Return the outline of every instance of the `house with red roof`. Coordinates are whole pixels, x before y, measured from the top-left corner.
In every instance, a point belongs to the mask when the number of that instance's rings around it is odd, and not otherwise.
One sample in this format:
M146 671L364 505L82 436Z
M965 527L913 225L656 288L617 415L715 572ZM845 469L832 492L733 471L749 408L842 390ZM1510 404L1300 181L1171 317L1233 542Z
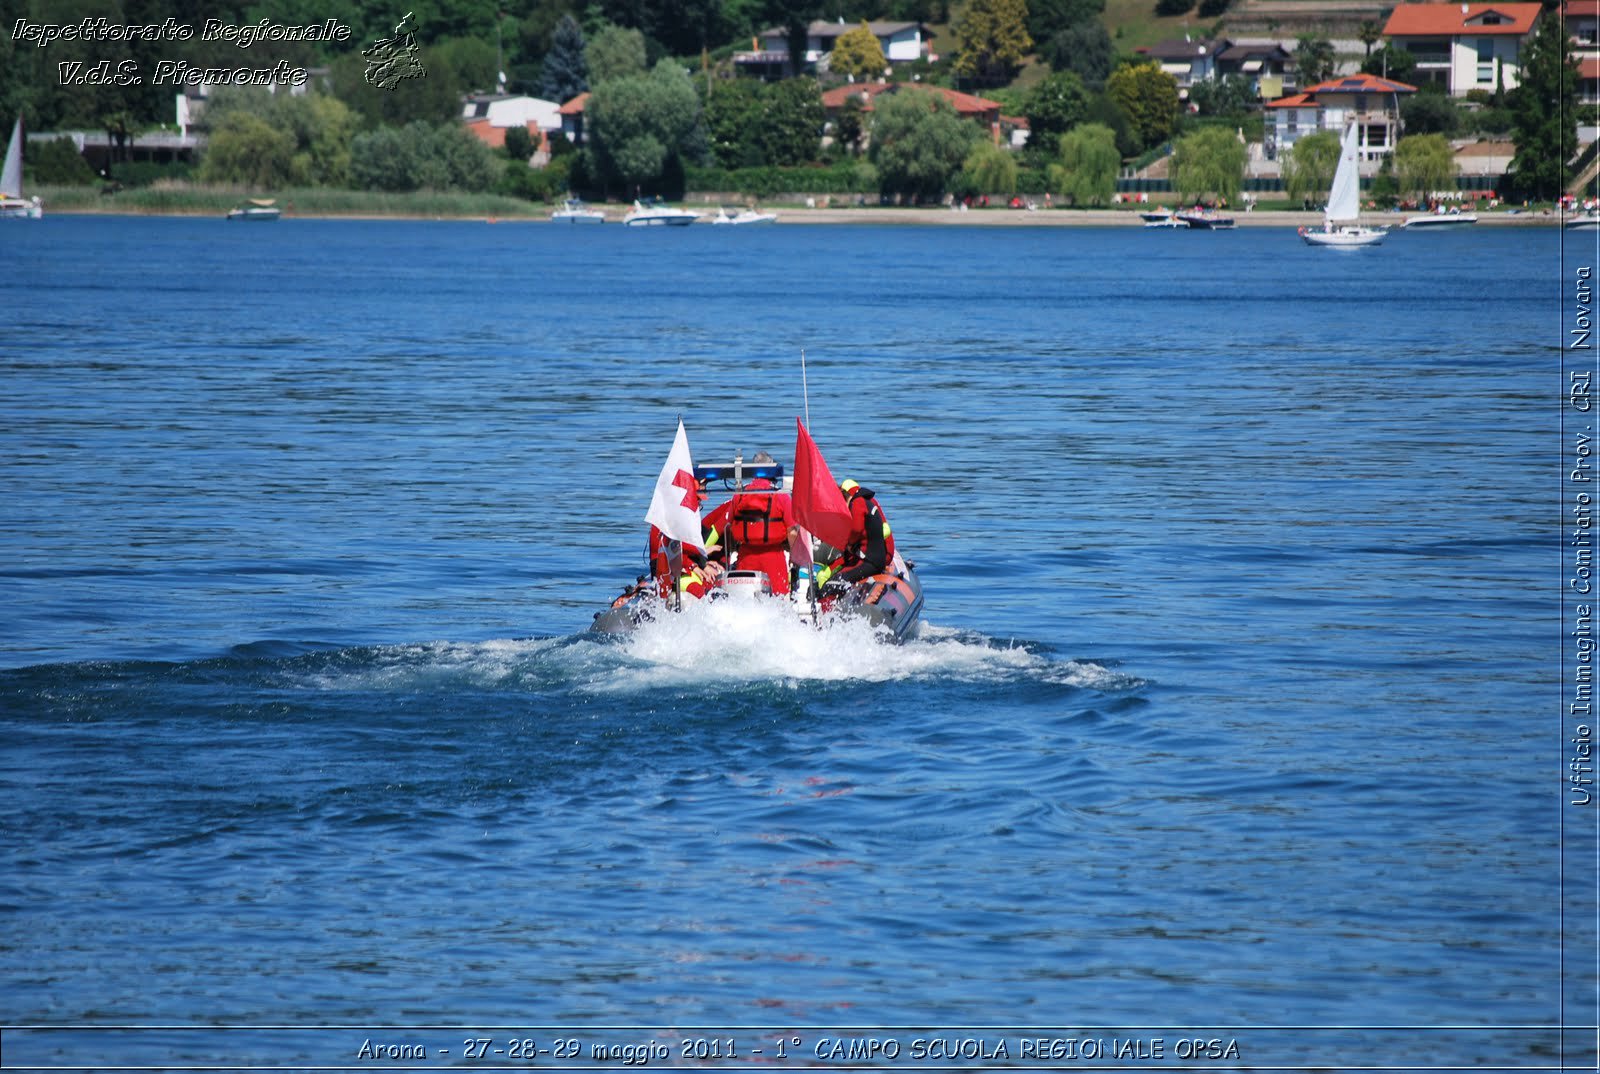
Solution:
M1313 85L1298 93L1269 102L1265 107L1267 121L1264 136L1264 151L1268 160L1277 160L1303 136L1325 130L1341 135L1348 124L1357 124L1361 159L1372 164L1391 152L1401 133L1400 100L1417 91L1415 86L1362 73L1332 79Z
M572 145L577 146L584 144L584 118L587 103L590 97L590 91L584 91L562 104L559 109L562 133Z
M533 163L541 167L549 158L548 135L561 128L558 106L554 102L523 95L493 94L474 94L464 100L461 117L466 128L485 145L495 149L504 148L507 129L520 126L527 131L535 148Z
M944 98L960 116L971 119L985 128L998 143L1002 139L1002 127L1027 126L1024 119L1001 116L1002 103L946 88L919 83L894 83L877 82L838 85L823 92L821 101L830 124L850 98L860 100L863 113L870 115L880 97L906 92L935 95Z
M1543 6L1536 2L1494 3L1428 3L1401 3L1393 9L1383 31L1393 45L1407 49L1418 60L1414 77L1421 83L1440 82L1451 96L1464 96L1471 90L1511 89L1518 84L1522 51L1532 34Z
M1566 0L1562 9L1562 16L1573 43L1573 54L1579 65L1579 101L1587 106L1600 103L1600 0Z

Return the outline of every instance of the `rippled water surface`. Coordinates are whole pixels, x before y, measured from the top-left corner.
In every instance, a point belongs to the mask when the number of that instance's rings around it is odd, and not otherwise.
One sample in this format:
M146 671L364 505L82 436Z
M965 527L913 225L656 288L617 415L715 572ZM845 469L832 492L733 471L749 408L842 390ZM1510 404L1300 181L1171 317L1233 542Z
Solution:
M1559 650L1563 260L1553 228L1405 235L1354 254L1305 249L1287 229L1186 235L1128 229L807 227L656 232L454 223L50 218L0 234L9 323L0 335L0 736L0 1007L10 1025L736 1026L1135 1027L1213 1027L1250 1053L1252 1026L1310 1027L1253 1055L1296 1063L1551 1063L1550 1034L1466 1029L1593 1021L1592 901L1563 907ZM762 609L691 614L620 641L586 634L591 615L641 568L642 516L680 414L700 461L767 449L787 463L805 394L812 430L836 472L875 487L928 592L922 635L895 648L848 627L818 633ZM159 1036L83 1043L106 1062L172 1062L213 1045ZM1349 1026L1429 1026L1381 1049Z

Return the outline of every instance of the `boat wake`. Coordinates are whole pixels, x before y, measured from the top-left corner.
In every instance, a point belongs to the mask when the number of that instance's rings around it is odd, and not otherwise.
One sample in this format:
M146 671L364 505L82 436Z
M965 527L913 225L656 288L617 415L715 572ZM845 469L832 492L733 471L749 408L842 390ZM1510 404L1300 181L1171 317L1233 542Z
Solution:
M906 681L990 684L1044 684L1115 693L1138 688L1143 681L1094 662L1064 659L1041 646L922 622L914 635L900 644L885 644L863 618L824 619L820 628L798 617L786 601L725 601L687 606L680 614L664 615L622 635L583 633L566 637L378 646L319 653L272 662L299 685L319 690L442 691L454 688L493 691L558 691L580 696L606 697L657 692L698 692L758 687L799 688L806 685Z
M1097 689L1116 689L1132 685L1134 681L1094 664L1057 661L1029 646L999 642L977 633L941 628L924 620L914 635L898 645L886 644L866 620L849 618L825 620L820 628L798 617L786 603L769 601L704 603L647 623L611 643L617 663L614 675L591 688L606 693L706 683L772 683L881 682L918 678L939 678L967 681L1030 679Z

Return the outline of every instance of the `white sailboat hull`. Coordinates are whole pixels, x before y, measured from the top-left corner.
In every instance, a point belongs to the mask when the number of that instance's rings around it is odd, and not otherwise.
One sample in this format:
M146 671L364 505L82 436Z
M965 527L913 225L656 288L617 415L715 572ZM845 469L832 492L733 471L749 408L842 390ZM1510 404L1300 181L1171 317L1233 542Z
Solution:
M1319 228L1301 228L1298 233L1308 245L1331 248L1356 248L1381 244L1387 229L1366 227L1356 222L1360 211L1360 190L1358 133L1355 124L1346 127L1341 140L1341 151L1324 216L1324 225Z
M1350 248L1376 245L1382 242L1386 233L1382 230L1356 226L1341 228L1301 228L1299 234L1308 245L1329 247Z

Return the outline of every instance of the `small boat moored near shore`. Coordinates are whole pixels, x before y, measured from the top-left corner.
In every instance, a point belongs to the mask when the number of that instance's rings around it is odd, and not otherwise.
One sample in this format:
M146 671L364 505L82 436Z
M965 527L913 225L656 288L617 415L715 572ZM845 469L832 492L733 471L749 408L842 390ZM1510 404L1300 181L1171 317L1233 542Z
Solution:
M1176 218L1184 223L1189 229L1206 230L1222 230L1233 229L1236 225L1233 217L1204 206L1197 206L1193 208L1181 211L1175 214Z
M1409 231L1437 230L1474 225L1479 221L1477 215L1470 211L1463 212L1459 207L1446 208L1442 205L1429 213L1408 217L1400 226Z
M717 216L710 222L715 225L742 225L767 224L776 222L777 218L776 213L762 212L752 208L745 208L729 216L728 207L719 207Z
M686 226L693 223L699 218L699 214L691 210L675 208L660 202L653 202L648 205L641 201L635 200L633 207L624 217L622 223L627 226Z
M1141 211L1139 215L1144 222L1143 226L1148 229L1187 229L1191 226L1186 220L1182 219L1169 208L1163 208L1158 210Z
M227 220L270 221L279 219L282 211L275 205L275 199L249 199L247 202L229 211L227 215Z
M570 198L565 200L562 207L551 212L551 222L575 224L592 224L604 223L606 218L603 211L595 208L578 198Z

